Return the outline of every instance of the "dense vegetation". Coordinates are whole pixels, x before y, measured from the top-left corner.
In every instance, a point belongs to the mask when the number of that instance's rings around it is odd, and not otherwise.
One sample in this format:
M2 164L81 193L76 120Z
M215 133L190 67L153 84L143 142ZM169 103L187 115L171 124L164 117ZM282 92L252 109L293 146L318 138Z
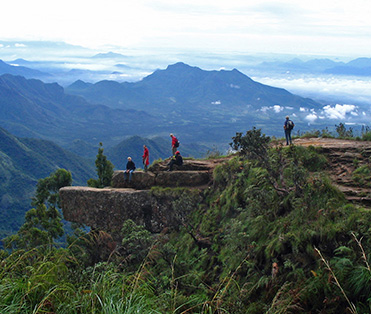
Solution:
M370 258L371 246L370 227L371 211L348 204L343 196L331 183L325 174L326 160L315 148L268 146L270 139L254 128L245 135L237 133L231 145L241 151L214 170L214 186L204 192L204 200L189 217L181 217L181 226L166 230L162 234L153 235L131 221L125 222L122 232L123 238L121 245L113 254L104 254L104 249L111 244L109 235L97 229L86 234L77 228L64 249L51 244L55 229L43 229L48 235L43 243L30 249L21 245L11 251L2 251L0 278L0 313L233 313L367 313L371 311L371 277ZM55 181L52 177L40 182L35 198L47 208L56 206L53 189L55 184L48 185L44 182L68 184L69 180ZM155 193L166 193L165 189L156 188Z

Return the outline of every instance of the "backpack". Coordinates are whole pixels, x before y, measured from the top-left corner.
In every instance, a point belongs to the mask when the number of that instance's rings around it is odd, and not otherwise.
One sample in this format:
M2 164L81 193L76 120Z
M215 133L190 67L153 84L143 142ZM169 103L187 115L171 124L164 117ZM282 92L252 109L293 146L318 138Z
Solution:
M176 147L179 147L179 142L177 138L174 145L174 147L178 148Z
M294 125L293 121L289 120L287 123L287 126L288 130L292 130L293 129L295 125Z

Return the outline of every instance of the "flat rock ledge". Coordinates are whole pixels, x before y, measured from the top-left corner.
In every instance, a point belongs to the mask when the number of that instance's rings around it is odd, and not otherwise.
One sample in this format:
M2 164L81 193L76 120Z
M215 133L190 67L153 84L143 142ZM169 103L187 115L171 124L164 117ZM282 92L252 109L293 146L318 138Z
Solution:
M132 175L132 179L129 183L125 178L123 169L114 172L111 184L112 188L132 188L140 190L149 189L153 186L170 187L198 187L208 185L212 180L212 173L208 170L184 171L161 171L157 173L140 171L134 171Z
M176 195L173 193L166 194L149 190L143 190L108 188L101 189L86 187L65 187L60 189L61 208L65 219L71 222L82 223L94 229L103 230L109 232L115 240L120 240L120 235L123 224L127 219L133 220L136 224L145 226L146 229L153 233L159 233L165 228L170 228L179 227L187 217L193 208L197 207L202 200L201 191L195 190L191 196L188 189L182 189L178 190ZM183 198L188 201L182 203Z

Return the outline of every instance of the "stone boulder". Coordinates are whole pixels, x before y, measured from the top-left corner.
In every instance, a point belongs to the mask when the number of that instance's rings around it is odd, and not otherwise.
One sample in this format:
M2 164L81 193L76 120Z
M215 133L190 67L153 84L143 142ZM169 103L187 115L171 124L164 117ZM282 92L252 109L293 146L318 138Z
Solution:
M124 177L124 173L123 169L118 171L114 171L111 184L113 188L133 188L138 190L145 189L149 189L153 186L155 185L155 174L151 172L138 171L134 171L132 175L132 179L131 182L126 181Z
M194 186L196 187L208 185L212 179L211 174L207 171L165 171L161 172L156 175L155 184L159 186L166 187L186 187L186 186L190 187Z

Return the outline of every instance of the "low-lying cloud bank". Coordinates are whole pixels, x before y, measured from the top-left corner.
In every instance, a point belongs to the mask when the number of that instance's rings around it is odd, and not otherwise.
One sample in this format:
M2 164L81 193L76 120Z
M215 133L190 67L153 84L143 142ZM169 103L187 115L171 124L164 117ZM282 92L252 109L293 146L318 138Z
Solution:
M347 104L337 104L333 106L329 105L324 106L318 113L313 109L307 110L309 109L301 108L301 112L308 112L305 118L308 122L312 123L319 119L329 119L342 121L347 119L349 115L356 117L361 116L359 115L365 116L366 114L364 111L360 111L358 106Z
M254 80L267 85L274 86L286 89L292 93L297 94L301 96L308 97L318 96L318 98L329 99L344 99L353 102L365 102L363 103L371 102L371 81L369 77L357 77L335 76L331 75L325 76L304 76L296 77L288 75L284 77L276 77L268 75L270 76L253 77Z

